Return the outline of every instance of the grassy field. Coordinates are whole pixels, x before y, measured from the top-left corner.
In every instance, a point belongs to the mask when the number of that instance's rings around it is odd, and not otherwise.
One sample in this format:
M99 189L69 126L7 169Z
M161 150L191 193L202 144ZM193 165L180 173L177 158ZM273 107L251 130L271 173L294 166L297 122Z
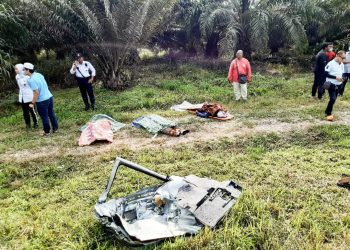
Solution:
M233 101L232 89L226 80L226 71L203 69L197 66L184 65L173 68L161 64L145 66L139 70L138 86L121 93L112 92L100 88L96 89L98 112L85 112L77 89L54 90L55 108L60 126L59 133L44 138L39 136L39 130L25 130L20 107L15 105L16 93L0 101L0 249L130 249L103 231L94 217L93 211L94 205L109 176L114 158L120 156L165 174L182 176L190 174L221 180L233 179L240 183L244 188L243 194L228 216L215 230L205 229L194 237L178 238L148 247L148 249L350 249L350 190L338 188L336 183L342 173L350 173L350 129L349 122L350 94L346 93L335 105L335 114L340 121L328 124L323 121L326 101L315 101L310 96L312 74L294 74L290 69L278 66L277 73L255 72L253 82L249 87L249 99L247 103ZM218 126L219 122L208 121L168 110L172 106L185 100L195 103L206 101L218 101L224 104L241 124L251 129L249 133L209 140L203 138L166 147L158 146L135 148L128 146L109 146L101 143L84 148L77 147L78 128L87 122L94 113L102 113L110 115L120 122L129 123L141 115L155 113L171 119L177 119L181 125L193 127L197 132L203 127ZM148 177L123 168L118 177L111 196L118 197L125 195L156 182ZM256 124L264 120L293 124L295 128L280 132L254 133ZM128 127L114 136L117 141L120 133L129 138L132 145L134 138L149 140L152 135ZM306 121L313 125L306 127L300 125ZM162 140L177 140L163 136Z

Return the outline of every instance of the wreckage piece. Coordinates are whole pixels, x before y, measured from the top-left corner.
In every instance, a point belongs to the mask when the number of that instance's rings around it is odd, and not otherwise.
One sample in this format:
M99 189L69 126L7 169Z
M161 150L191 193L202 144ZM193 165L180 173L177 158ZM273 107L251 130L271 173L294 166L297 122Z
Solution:
M231 181L219 182L211 179L198 177L192 175L184 177L170 176L172 177L162 175L139 165L123 159L117 158L105 190L100 196L95 207L95 212L98 220L107 228L111 230L116 234L117 238L133 245L144 245L156 242L162 239L184 235L194 235L204 226L215 227L229 211L236 202L241 193L242 189L239 185ZM157 186L143 189L134 194L121 198L106 201L118 170L121 165L122 165L143 173L164 182L164 184Z
M350 189L350 175L344 174L342 174L342 176L340 180L338 181L337 185L340 187L346 188Z

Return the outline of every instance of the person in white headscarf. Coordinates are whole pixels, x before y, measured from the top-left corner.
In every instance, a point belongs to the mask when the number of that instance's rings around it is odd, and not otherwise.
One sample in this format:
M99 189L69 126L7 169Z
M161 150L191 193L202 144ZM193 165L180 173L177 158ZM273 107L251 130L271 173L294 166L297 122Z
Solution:
M22 107L24 120L25 120L26 128L30 128L31 126L31 121L30 116L32 117L33 123L33 127L36 128L38 127L38 122L36 114L34 108L31 108L30 105L32 101L33 97L33 91L30 87L28 81L29 77L24 74L24 68L23 64L16 64L15 66L16 78L17 83L19 87L19 103L20 101Z

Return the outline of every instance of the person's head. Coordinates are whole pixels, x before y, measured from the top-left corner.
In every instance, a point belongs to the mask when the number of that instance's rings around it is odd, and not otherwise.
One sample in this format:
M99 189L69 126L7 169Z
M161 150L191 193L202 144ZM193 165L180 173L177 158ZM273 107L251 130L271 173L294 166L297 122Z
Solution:
M24 63L24 74L29 76L34 73L34 65L30 63Z
M324 43L322 46L322 50L327 51L325 52L329 52L333 51L333 43L327 42L328 43Z
M24 73L24 68L23 64L16 64L14 68L16 74L19 75L23 75Z
M84 59L83 55L81 53L77 53L76 58L76 59L81 65L83 63Z
M341 50L337 52L336 58L339 63L345 60L346 58L346 52L342 50Z
M236 58L239 59L243 58L243 51L242 50L238 50L236 53Z

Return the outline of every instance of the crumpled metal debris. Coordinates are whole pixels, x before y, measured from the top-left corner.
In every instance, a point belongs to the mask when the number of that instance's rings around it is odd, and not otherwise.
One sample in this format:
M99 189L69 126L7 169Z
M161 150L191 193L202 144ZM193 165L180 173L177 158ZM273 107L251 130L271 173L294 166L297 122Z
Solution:
M208 178L202 178L192 175L184 177L172 176L163 176L153 171L131 162L120 158L117 158L108 183L105 190L100 196L95 208L95 212L98 220L108 229L112 230L119 239L133 245L146 245L166 238L184 235L195 235L203 226L215 227L229 211L236 202L242 191L241 187L232 181L219 182ZM121 165L126 166L135 170L141 172L165 182L163 185L143 189L134 194L121 198L106 200L118 170Z

